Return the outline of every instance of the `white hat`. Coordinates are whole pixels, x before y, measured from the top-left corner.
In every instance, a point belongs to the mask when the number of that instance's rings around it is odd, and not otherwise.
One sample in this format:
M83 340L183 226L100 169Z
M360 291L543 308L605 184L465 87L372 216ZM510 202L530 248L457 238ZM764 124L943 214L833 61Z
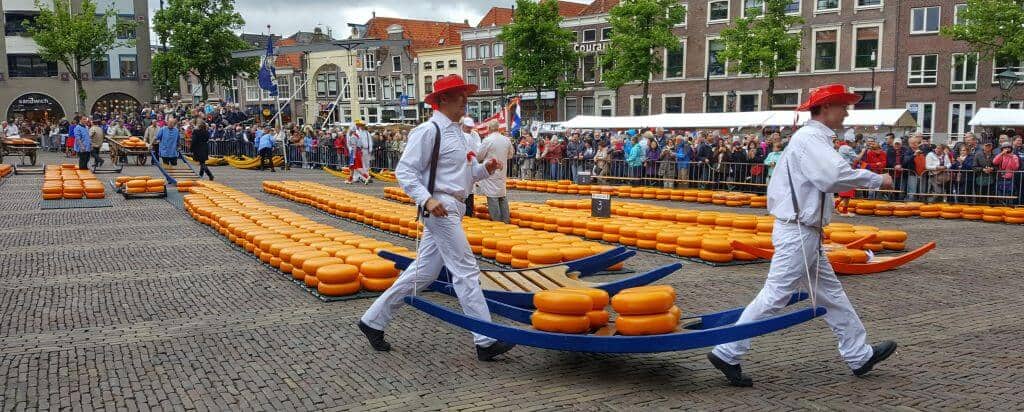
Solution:
M471 127L476 127L475 122L472 117L467 116L462 119L462 123L464 126Z

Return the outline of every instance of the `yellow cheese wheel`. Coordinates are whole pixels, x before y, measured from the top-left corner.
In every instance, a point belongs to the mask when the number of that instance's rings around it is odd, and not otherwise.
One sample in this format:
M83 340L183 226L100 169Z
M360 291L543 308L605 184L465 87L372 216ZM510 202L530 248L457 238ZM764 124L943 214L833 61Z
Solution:
M293 268L291 272L293 279L301 281L305 281L306 276L305 272L298 268L293 267Z
M825 253L829 261L833 263L850 263L851 259L850 255L844 250L834 250Z
M829 235L829 239L836 243L845 244L850 243L859 239L863 237L863 236L851 231L832 231Z
M616 329L619 334L628 336L647 335L662 334L669 333L675 330L679 323L679 319L677 314L669 312L667 307L666 311L662 313L646 315L620 315L616 321Z
M699 258L710 262L723 263L727 263L733 260L733 253L721 253L713 252L703 249L699 250Z
M531 317L532 326L536 329L548 332L563 333L583 333L587 332L591 329L590 318L586 315L565 315L545 312L543 311L535 311Z
M302 269L308 275L315 277L317 272L321 267L337 264L344 264L343 260L329 255L323 257L308 259L303 262Z
M588 248L580 247L571 247L569 248L565 248L561 250L563 257L563 261L570 261L584 258L593 255L593 251Z
M698 257L702 249L696 248L691 248L680 246L675 248L675 253L678 255L684 257Z
M328 255L324 252L317 250L311 248L311 250L306 250L292 254L288 261L297 269L302 269L302 265L306 260L319 257L327 257Z
M361 269L361 265L366 262L374 260L381 259L377 256L369 253L365 253L361 254L357 254L348 256L344 259L346 264L349 264L357 267Z
M590 328L593 329L601 328L609 323L610 316L608 312L604 310L596 310L587 312L586 316L590 319Z
M367 261L358 266L359 271L364 277L381 279L382 278L393 278L399 276L399 271L395 266L394 262L384 259L379 258L377 259Z
M360 292L361 285L359 281L354 281L354 282L335 284L331 284L324 282L320 282L317 286L317 290L321 295L337 297L338 296L347 296Z
M703 238L701 244L700 248L704 251L725 254L731 254L733 249L728 239L720 238Z
M358 280L359 270L356 266L341 263L323 266L318 269L315 274L321 283L336 284L350 283Z
M657 241L653 240L637 239L635 245L636 247L644 249L655 249L657 246Z
M509 250L513 258L524 260L528 260L528 252L532 249L538 247L537 245L525 244L519 244L514 246Z
M304 278L304 282L305 286L312 288L316 288L319 283L319 281L316 276L312 274L306 273Z
M621 315L644 315L660 313L667 311L674 303L674 298L673 294L663 290L642 290L625 293L620 293L615 295L611 300L612 307Z
M868 262L868 256L866 252L862 250L850 249L844 249L845 253L850 257L850 263L859 264Z
M604 290L596 288L576 287L564 287L556 290L559 291L584 294L590 297L593 303L592 308L595 310L603 310L609 303L610 298L608 292Z
M147 185L147 180L136 179L134 180L130 180L125 183L126 188L142 188L144 189Z
M514 268L519 269L526 268L530 267L530 262L528 261L530 260L514 258L514 256L510 261L510 265Z
M559 263L562 261L562 252L556 249L546 248L535 248L528 251L527 256L528 259L531 263L541 265L547 265Z
M889 250L895 250L897 251L906 249L906 245L905 242L881 242L884 249Z
M534 294L533 301L534 306L541 311L553 314L572 315L584 315L594 307L593 300L588 294L569 291L556 290L551 290L541 291Z
M384 278L373 278L364 276L359 279L363 289L373 292L383 292L393 285L397 278L398 277Z

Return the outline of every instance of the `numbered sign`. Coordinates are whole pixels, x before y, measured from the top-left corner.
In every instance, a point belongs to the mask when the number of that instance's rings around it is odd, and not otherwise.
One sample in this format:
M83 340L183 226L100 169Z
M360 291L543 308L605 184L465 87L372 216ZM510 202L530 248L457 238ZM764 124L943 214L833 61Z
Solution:
M611 204L610 195L606 194L592 194L592 217L610 218L611 214Z

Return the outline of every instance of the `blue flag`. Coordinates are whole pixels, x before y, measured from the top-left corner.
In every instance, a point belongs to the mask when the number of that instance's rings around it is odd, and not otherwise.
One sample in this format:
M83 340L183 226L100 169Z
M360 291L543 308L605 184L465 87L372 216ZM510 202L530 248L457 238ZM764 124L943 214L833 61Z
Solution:
M269 91L269 96L278 96L278 86L276 82L276 71L273 64L273 36L269 36L268 38L266 54L262 61L258 76L258 82L261 89Z

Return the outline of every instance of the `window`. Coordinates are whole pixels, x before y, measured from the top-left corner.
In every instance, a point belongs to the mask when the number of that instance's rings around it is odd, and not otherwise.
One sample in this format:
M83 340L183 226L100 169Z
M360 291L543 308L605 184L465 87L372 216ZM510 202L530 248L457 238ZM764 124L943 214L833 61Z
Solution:
M463 54L465 55L466 60L475 60L476 58L476 46L466 46L465 50L463 50Z
M950 135L962 136L962 134L974 130L969 124L973 117L975 109L975 102L950 102L949 119L949 126L948 131Z
M784 92L775 92L772 97L772 109L794 109L800 104L800 91L786 91Z
M432 70L432 63L428 61L423 63L423 69L426 70Z
M115 19L120 23L125 23L125 27L117 32L117 39L121 40L125 40L136 39L136 25L134 22L134 16L128 15L120 15Z
M435 68L438 70L443 70L445 66L444 65L444 61L436 61L435 64Z
M405 90L402 85L402 78L398 76L394 76L390 79L392 79L392 83L394 90L393 98L397 100L401 98ZM429 76L427 76L427 85L428 83L432 89L432 82L429 81Z
M492 90L492 83L491 70L488 68L480 68L480 90Z
M856 8L873 8L882 6L882 0L856 0Z
M956 25L964 24L965 22L962 17L962 13L966 10L968 4L955 4L954 7L954 16L953 23Z
M5 36L27 36L27 26L33 22L38 13L32 12L9 12L5 14L5 27L4 32Z
M278 92L278 99L287 99L291 97L291 89L290 80L289 76L277 76Z
M814 32L814 52L815 54L813 70L819 71L834 70L838 69L837 62L838 29L828 29Z
M911 115L916 121L918 125L916 131L927 134L932 134L935 114L935 103L931 102L908 102L906 105L907 109Z
M800 50L794 51L795 55L791 60L787 60L791 63L789 65L783 64L779 64L779 69L781 73L794 73L798 71L800 59Z
M765 5L763 0L743 0L743 5L742 16L745 17L759 16L763 14Z
M476 118L480 118L479 102L472 101L468 103L468 105L467 114L471 117Z
M595 97L583 97L581 100L581 115L594 115L595 111Z
M962 54L958 53L953 55L952 60L952 72L950 88L951 91L975 91L977 87L978 54L974 53Z
M650 112L649 107L644 111L643 104L643 98L638 96L631 96L630 98L631 106L630 104L632 116L644 115L648 115Z
M601 40L604 41L610 41L611 39L612 33L612 29L609 27L602 29Z
M363 119L364 119L369 123L373 124L379 122L379 112L377 107L364 107L360 109Z
M366 84L366 88L367 92L366 95L367 99L372 100L376 100L378 95L377 92L377 77L365 77L364 80Z
M428 94L433 92L433 81L432 76L429 76L429 75L424 77L424 91L427 95Z
M854 109L861 110L870 110L877 109L877 99L878 95L877 90L863 89L853 89L852 91L857 94L861 96L861 100L854 105Z
M708 5L708 23L724 22L729 20L729 0L711 0Z
M479 84L477 76L477 71L474 69L470 69L466 71L466 83L479 85Z
M366 88L367 82L365 78L360 79L359 77L355 77L357 82L356 87L358 95L358 100L366 100Z
M854 34L855 38L854 45L854 68L879 68L879 58L881 55L879 51L879 46L880 26L872 26L868 27L854 27Z
M337 78L335 73L320 73L316 75L316 92L318 98L337 97Z
M684 77L685 57L685 43L681 43L678 50L674 51L665 50L665 64L663 76L665 78L680 78Z
M406 91L406 95L411 98L415 96L415 91L416 89L415 84L415 80L414 76L410 75L405 75Z
M577 99L575 98L570 98L566 97L565 100L565 108L564 119L568 120L573 118L579 114L578 112Z
M680 4L683 9L683 12L681 21L675 26L678 27L685 26L687 23L687 17L689 9L688 4L684 2Z
M827 12L838 11L840 7L840 0L816 0L816 12Z
M941 7L937 6L932 7L913 8L911 12L911 34L937 33L939 30L939 24Z
M725 94L713 94L706 97L706 112L711 113L720 113L725 112Z
M724 43L718 39L709 39L707 48L708 50L708 56L707 73L712 76L725 76L725 63L718 60L718 53L724 49Z
M613 104L611 98L601 98L600 112L599 115L603 117L611 117L615 115L614 105Z
M57 66L56 62L50 62L42 60L38 55L8 55L8 75L12 77L50 77L57 76Z
M363 67L366 70L376 70L377 63L373 52L368 52L364 54Z
M110 65L109 56L104 55L102 59L92 60L92 77L95 79L110 79Z
M739 104L738 111L743 112L750 112L759 111L760 107L760 93L749 93L747 94L739 94L738 97Z
M402 63L401 56L392 56L392 60L393 70L394 72L398 72L402 71Z
M684 97L681 95L663 95L663 113L683 113L683 101Z
M594 54L587 54L582 57L582 62L581 66L583 71L583 82L588 83L592 83L596 81L596 62L597 56Z
M597 41L596 32L596 30L592 29L588 30L584 30L583 33L583 41L584 43L589 42L593 42Z
M786 5L785 12L787 14L800 14L801 8L801 0L792 0Z
M490 57L490 52L491 50L489 45L480 45L478 49L478 55L480 59L486 59Z
M909 56L908 80L908 85L935 85L937 81L937 63L938 55L933 54L931 55L913 55Z
M458 66L458 61L453 59L448 61L448 67L451 68L457 68Z
M500 88L498 89L503 89L505 80L504 75L504 70L502 66L494 67L494 77L495 81L494 83L495 87Z
M352 98L351 88L352 88L348 78L346 77L341 77L342 93L342 99L348 100Z
M1024 65L1022 65L1021 61L1011 56L997 56L994 60L992 78L992 83L997 85L998 81L996 75L1007 70L1012 70L1019 75L1024 74ZM1020 79L1017 83L1021 83Z
M384 100L391 100L394 96L391 85L391 78L387 77L381 77L382 96Z
M504 53L504 44L502 43L495 43L493 46L493 55L495 58L499 58L503 57Z

